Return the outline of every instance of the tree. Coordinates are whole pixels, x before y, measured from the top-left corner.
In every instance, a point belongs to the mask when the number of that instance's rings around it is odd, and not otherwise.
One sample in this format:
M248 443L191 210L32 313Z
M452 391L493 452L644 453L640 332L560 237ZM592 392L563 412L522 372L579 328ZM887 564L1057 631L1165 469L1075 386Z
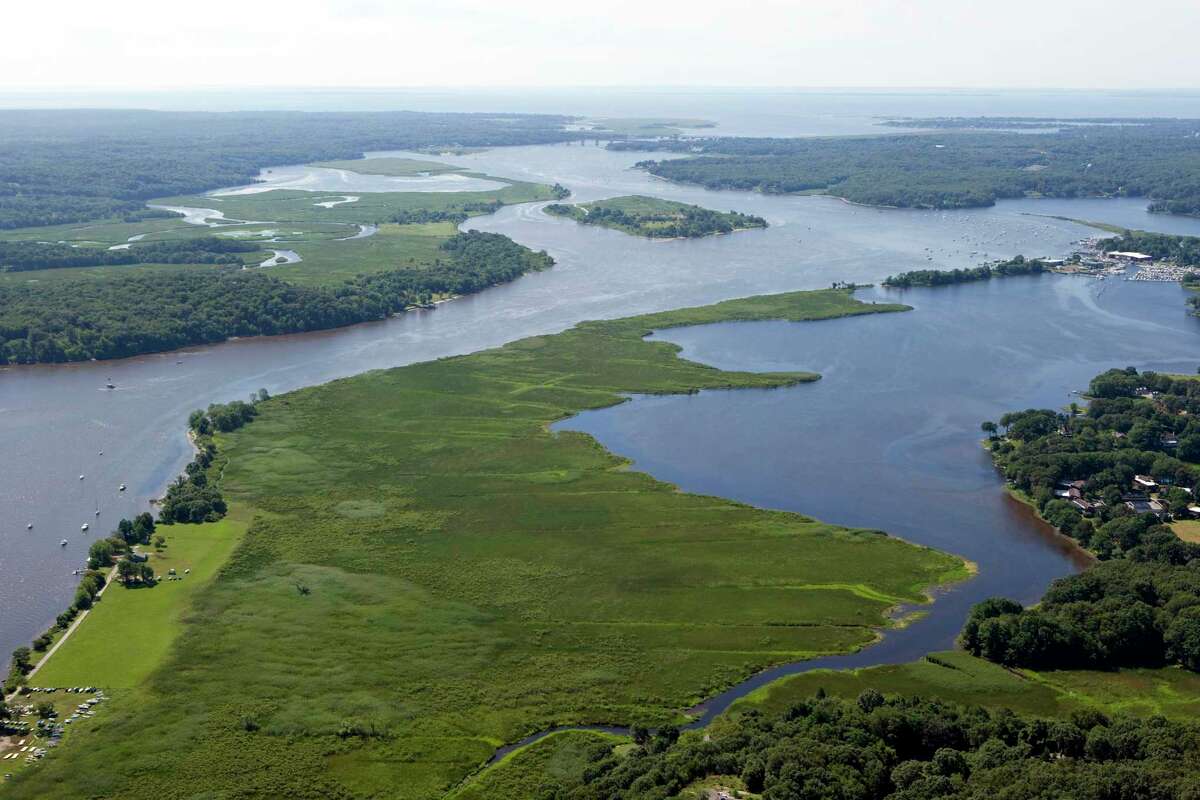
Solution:
M111 566L113 562L113 548L111 543L107 540L98 540L93 542L89 548L88 566L92 569L97 569Z
M984 421L980 426L982 431L987 434L992 439L996 438L998 430L998 427L996 423L991 421Z
M856 702L859 708L865 713L870 713L885 703L885 698L879 691L873 688L868 688L859 694Z
M142 512L133 520L131 528L131 533L135 542L144 544L149 543L151 535L155 532L155 524L152 515L148 512Z
M25 675L32 669L31 660L31 651L29 647L21 646L13 650L12 657L12 670L21 675Z
M1200 618L1193 616L1181 617L1175 619L1168 628L1164 636L1168 658L1172 661L1179 663L1188 669L1195 671L1200 671Z
M136 565L131 561L127 559L123 559L117 565L117 571L118 577L124 584L128 585L133 578L136 572Z

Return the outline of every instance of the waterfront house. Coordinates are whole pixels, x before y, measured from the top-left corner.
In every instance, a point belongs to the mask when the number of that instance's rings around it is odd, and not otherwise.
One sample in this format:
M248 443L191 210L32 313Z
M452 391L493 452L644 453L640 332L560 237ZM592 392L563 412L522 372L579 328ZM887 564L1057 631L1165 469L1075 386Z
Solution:
M1146 491L1152 491L1158 488L1158 484L1152 476L1144 475L1135 475L1133 481L1133 486L1135 490Z
M1096 509L1096 505L1083 498L1076 498L1071 500L1072 505L1085 516L1090 516L1094 514Z

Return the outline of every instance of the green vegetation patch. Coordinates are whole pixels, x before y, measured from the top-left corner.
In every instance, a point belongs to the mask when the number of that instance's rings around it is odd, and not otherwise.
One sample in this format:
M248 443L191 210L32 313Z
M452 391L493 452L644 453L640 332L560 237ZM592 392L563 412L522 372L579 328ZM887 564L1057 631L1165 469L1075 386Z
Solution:
M764 228L768 225L763 218L732 211L718 212L695 205L646 196L626 196L579 204L550 204L543 209L552 215L568 217L581 223L599 225L632 234L654 238L695 238L753 228Z
M333 192L325 193L278 189L250 194L221 196L187 195L155 199L154 204L187 207L212 208L222 211L229 220L266 220L296 223L332 222L367 223L439 221L435 219L410 219L405 216L422 212L452 214L460 221L477 214L488 213L508 204L556 199L560 195L549 185L518 181L476 173L462 173L469 176L506 183L500 189L456 192L389 192L353 193L359 200L326 207L320 204L343 196Z
M962 560L873 532L848 530L803 517L685 493L640 473L581 433L551 433L547 424L572 414L621 402L626 394L779 387L816 379L811 373L731 373L679 359L677 346L643 339L653 329L734 320L813 320L905 309L901 305L863 305L841 289L753 298L614 321L584 323L564 333L519 341L501 348L342 380L260 402L254 424L219 437L226 465L221 490L231 506L255 512L251 527L215 580L196 595L176 645L148 681L144 701L119 709L121 718L11 787L14 797L85 794L92 796L210 794L307 797L439 797L480 766L496 745L557 724L609 722L664 723L681 719L681 709L767 666L816 654L851 650L872 641L894 602L923 602L928 586L967 576ZM571 480L541 481L549 473Z
M400 177L406 177L441 174L466 171L462 168L438 162L399 157L378 157L372 158L316 162L311 166L350 171L361 174L369 174Z
M357 276L403 269L427 269L439 267L450 259L441 246L458 232L451 221L411 224L382 224L372 236L341 241L323 240L280 245L296 251L302 257L300 262L269 268L269 274L293 284L307 286L336 286L350 282Z
M448 795L446 800L491 800L495 798L532 798L577 784L589 763L614 753L629 742L628 738L595 731L566 731L548 736L528 746L511 753Z
M98 686L108 688L133 688L142 685L148 675L161 663L183 627L183 617L197 593L208 583L227 559L247 527L247 521L230 517L214 523L161 529L168 541L163 549L147 548L150 565L157 575L166 576L172 568L183 580L159 582L153 586L138 585L127 588L118 582L107 589L102 600L33 678L33 684L39 686Z

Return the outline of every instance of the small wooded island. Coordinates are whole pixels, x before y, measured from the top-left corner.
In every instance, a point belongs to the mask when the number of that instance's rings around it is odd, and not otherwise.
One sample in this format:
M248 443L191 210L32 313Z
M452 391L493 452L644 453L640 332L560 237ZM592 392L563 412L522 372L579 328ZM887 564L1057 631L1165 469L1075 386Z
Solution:
M655 238L695 238L747 229L767 227L766 219L733 211L720 212L694 205L646 196L624 196L581 204L554 203L546 206L544 210L551 215L568 217L581 223L599 225L623 231L630 234Z

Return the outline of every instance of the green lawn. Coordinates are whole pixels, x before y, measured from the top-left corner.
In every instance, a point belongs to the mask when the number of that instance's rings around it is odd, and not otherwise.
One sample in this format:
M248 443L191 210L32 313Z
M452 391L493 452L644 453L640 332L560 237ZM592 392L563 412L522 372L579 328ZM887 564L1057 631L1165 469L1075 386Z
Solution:
M160 664L182 629L184 615L197 593L212 579L220 565L225 562L247 527L247 522L235 515L218 522L191 526L161 526L159 530L167 539L167 546L160 553L146 547L156 573L165 577L173 567L184 580L175 581L163 580L153 587L127 588L117 582L106 590L101 601L32 680L34 686L74 686L89 685L107 688L131 688L140 686L154 668Z
M351 171L356 173L403 177L417 176L426 174L433 175L465 171L465 168L454 166L439 162L399 157L378 157L374 158L317 162L311 166Z
M578 327L475 354L371 373L270 399L252 425L223 437L225 497L255 519L216 579L194 595L177 641L136 700L12 787L13 797L70 796L437 797L461 783L502 743L557 723L678 721L683 708L769 665L866 645L896 602L922 602L927 587L966 576L962 560L881 535L677 490L627 466L584 434L549 432L548 423L587 408L610 406L627 394L783 386L816 378L809 373L730 373L679 359L677 346L642 339L651 329L732 320L769 319L812 320L905 308L857 303L846 291L829 290L749 299Z

